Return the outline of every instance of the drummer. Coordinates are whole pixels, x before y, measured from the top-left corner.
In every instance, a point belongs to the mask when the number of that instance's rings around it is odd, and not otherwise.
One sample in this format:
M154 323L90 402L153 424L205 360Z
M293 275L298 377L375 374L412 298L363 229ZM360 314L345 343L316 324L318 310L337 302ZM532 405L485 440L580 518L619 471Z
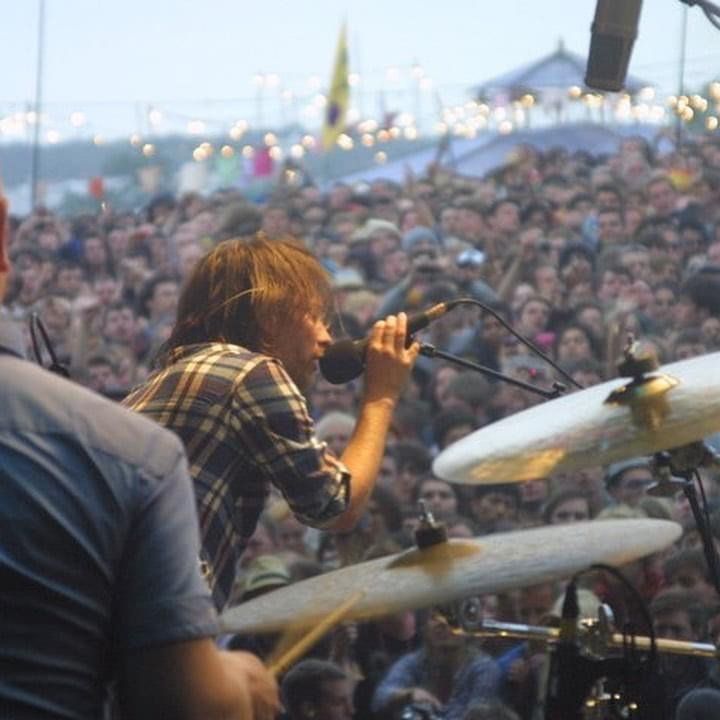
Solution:
M316 438L305 395L310 390L319 359L331 343L327 322L332 293L327 274L315 257L291 237L270 240L261 232L254 236L222 242L198 262L180 297L176 322L159 362L159 370L126 398L125 404L175 431L185 443L195 487L207 579L217 608L226 606L237 565L273 485L285 498L294 514L304 523L328 530L349 531L362 515L380 469L386 438L396 403L417 356L419 344L406 348L406 317L404 313L376 322L370 333L366 356L365 384L353 435L339 459Z
M0 666L0 716L4 718L96 718L114 716L110 705L118 705L126 718L267 719L275 717L279 704L275 679L248 653L220 653L212 642L219 625L197 563L199 544L191 483L180 443L171 433L24 359L21 330L0 314L0 480L0 592L2 651ZM0 305L3 301L11 268L7 250L7 203L0 193Z

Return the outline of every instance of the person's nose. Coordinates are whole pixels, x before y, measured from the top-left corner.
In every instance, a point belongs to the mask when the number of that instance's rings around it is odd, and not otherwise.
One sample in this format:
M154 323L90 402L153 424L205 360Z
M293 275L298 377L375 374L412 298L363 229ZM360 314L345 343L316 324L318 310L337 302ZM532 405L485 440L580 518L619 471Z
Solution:
M325 350L331 345L332 341L332 337L330 333L329 327L324 323L319 323L319 326L317 338L318 344Z

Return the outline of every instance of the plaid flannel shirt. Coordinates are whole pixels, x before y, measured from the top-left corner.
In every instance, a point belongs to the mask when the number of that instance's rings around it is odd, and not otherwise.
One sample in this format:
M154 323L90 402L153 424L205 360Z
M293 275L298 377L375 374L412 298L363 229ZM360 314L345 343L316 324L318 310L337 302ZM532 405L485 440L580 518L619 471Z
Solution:
M237 562L254 530L272 484L279 490L297 517L309 525L321 528L347 508L350 476L345 466L314 436L314 426L305 400L279 360L231 344L211 343L186 346L175 349L165 367L155 373L125 399L124 404L176 432L185 444L195 489L204 559L209 569L207 576L216 606L221 610L227 602L235 575Z

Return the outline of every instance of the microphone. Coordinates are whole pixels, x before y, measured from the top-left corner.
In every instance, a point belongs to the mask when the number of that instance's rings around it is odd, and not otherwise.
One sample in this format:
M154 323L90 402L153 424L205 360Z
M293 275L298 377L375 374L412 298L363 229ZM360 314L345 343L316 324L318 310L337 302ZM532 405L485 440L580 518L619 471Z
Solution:
M596 10L591 29L591 41L586 71L585 82L589 87L609 91L620 91L624 85L633 46L637 34L642 0L597 0Z
M334 343L329 347L319 362L320 370L325 379L334 384L343 384L358 377L364 371L368 338L358 340L344 339ZM437 304L421 313L408 316L407 323L408 346L410 336L426 327L433 321L440 317L455 307L457 303L453 301Z
M573 720L580 717L580 711L584 698L577 675L581 672L579 650L577 643L577 625L580 613L576 580L572 579L567 585L563 601L557 645L551 658L546 701L546 720Z

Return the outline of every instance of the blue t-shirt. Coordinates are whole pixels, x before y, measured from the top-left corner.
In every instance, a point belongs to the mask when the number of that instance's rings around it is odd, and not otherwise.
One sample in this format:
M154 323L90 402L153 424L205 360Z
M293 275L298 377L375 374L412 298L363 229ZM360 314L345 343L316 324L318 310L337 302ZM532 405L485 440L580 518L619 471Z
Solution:
M217 632L217 617L198 566L199 542L194 500L184 452L178 439L154 423L0 349L0 639L0 718L100 718L107 685L124 655L137 649L211 636Z
M456 673L450 695L446 703L434 713L444 720L461 720L473 703L498 699L500 683L500 671L493 659L484 653L478 651L474 656L469 657L466 663ZM402 656L392 665L376 688L372 702L373 711L380 714L387 709L394 695L399 691L418 687L427 689L433 664L437 663L437 659L429 656L426 649L421 649Z

